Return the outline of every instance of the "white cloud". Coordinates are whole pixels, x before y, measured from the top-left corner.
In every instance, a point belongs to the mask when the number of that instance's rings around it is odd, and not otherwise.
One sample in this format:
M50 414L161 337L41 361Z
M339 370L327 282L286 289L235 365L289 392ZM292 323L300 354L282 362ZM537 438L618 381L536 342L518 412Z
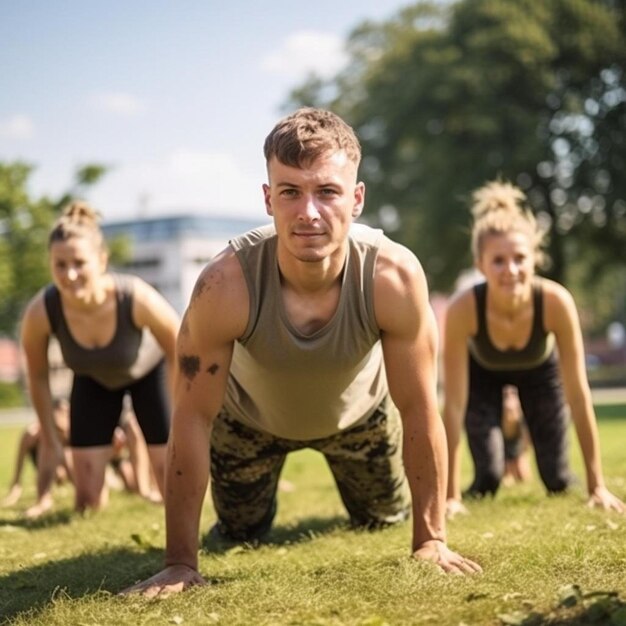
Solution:
M35 133L35 129L33 121L28 116L21 114L16 114L0 122L0 137L11 139L27 140L33 138Z
M278 74L291 78L301 78L310 72L314 72L324 78L329 78L340 70L347 63L347 55L345 51L343 39L337 35L313 31L301 31L292 34L284 40L281 46L264 57L261 61L261 69L272 74Z
M261 185L266 179L262 162L257 173L246 173L237 163L233 155L180 149L160 159L119 166L111 170L89 193L89 199L102 213L106 220L124 219L135 217L140 213L147 216L178 212L203 212L207 214L226 214L253 217L263 217L264 209Z
M95 94L92 98L93 105L99 109L117 115L130 117L139 114L145 110L145 104L137 97L131 94L120 92L110 92L108 93Z

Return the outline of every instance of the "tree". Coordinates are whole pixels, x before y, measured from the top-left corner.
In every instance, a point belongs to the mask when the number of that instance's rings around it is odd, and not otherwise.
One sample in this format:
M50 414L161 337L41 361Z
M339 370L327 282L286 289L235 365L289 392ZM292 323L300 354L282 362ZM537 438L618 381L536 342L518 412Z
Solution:
M97 165L88 165L78 169L71 190L55 201L46 197L33 199L28 191L28 183L33 167L21 162L0 163L0 294L0 335L15 337L19 319L27 302L39 289L49 281L49 272L46 250L49 231L61 208L72 198L85 191L88 186L97 182L106 171L104 167Z
M367 185L366 218L374 224L382 224L396 238L419 254L434 289L450 290L461 269L469 265L469 200L471 191L495 176L514 181L527 192L531 205L550 232L549 251L552 262L548 274L566 283L570 266L579 277L582 262L587 272L623 265L626 258L625 108L626 104L625 75L626 35L623 1L555 0L545 4L534 0L460 0L453 4L420 2L404 9L386 23L364 23L352 32L348 42L349 66L329 82L314 77L291 93L287 106L301 105L326 106L344 116L356 129L365 152L361 174ZM602 241L602 253L595 250Z

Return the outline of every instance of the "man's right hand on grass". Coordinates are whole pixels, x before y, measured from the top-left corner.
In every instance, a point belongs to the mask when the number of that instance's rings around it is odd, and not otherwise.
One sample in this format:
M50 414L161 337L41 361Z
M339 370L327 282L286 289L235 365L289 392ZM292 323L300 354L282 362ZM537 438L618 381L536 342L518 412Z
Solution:
M121 591L120 595L126 595L135 593L139 593L149 598L161 597L162 598L174 593L179 593L193 586L207 584L203 577L196 570L189 566L181 564L168 566L160 572L149 578Z

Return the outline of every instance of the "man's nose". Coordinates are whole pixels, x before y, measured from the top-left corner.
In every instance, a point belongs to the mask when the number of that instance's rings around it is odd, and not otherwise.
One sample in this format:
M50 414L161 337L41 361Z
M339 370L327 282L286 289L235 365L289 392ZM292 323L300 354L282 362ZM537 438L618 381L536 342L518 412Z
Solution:
M302 219L305 219L311 221L319 219L320 215L315 197L313 196L306 196L303 201L304 203L301 214Z
M72 282L76 280L78 276L78 271L74 268L69 268L67 272L67 276L68 280Z

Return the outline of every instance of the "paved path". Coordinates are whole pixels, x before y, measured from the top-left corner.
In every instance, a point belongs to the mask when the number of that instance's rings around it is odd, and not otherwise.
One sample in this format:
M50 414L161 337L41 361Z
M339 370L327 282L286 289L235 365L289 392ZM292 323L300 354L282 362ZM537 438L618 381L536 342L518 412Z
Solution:
M592 395L594 404L617 404L626 403L626 387L616 387L614 388L596 388L592 389Z
M0 426L18 425L30 423L36 419L34 410L30 407L22 407L24 408L0 409Z
M31 407L22 407L24 408L6 409L0 409L0 426L19 425L26 424L36 419L34 411ZM599 404L617 404L626 403L626 387L620 387L618 388L604 388L592 389L592 394L594 403Z

